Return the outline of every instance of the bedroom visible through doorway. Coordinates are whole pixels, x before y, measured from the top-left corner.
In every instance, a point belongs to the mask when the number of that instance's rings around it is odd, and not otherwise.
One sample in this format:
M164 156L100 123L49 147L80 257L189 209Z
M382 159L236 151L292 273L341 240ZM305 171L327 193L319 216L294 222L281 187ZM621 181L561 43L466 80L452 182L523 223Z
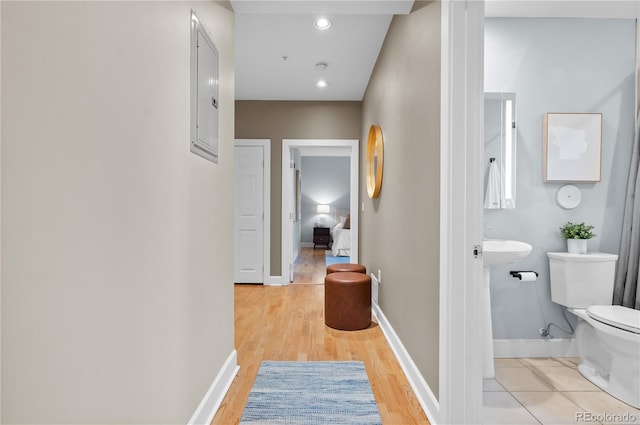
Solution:
M324 270L325 251L328 250L330 256L349 256L352 263L358 261L358 185L359 144L357 140L283 140L282 177L282 268L283 284L297 282L294 264L300 263L308 265L311 260L315 264L321 264ZM304 256L296 263L296 259L304 248L311 248L312 252L304 252ZM304 280L320 280L309 277Z

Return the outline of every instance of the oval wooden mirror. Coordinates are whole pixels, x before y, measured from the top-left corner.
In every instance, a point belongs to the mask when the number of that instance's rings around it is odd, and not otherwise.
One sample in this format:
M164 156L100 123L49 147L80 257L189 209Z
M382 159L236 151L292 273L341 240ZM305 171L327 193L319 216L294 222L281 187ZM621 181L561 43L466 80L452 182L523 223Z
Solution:
M381 127L374 125L370 126L366 150L365 165L366 181L368 196L371 198L378 198L380 191L382 182L383 168L383 139Z

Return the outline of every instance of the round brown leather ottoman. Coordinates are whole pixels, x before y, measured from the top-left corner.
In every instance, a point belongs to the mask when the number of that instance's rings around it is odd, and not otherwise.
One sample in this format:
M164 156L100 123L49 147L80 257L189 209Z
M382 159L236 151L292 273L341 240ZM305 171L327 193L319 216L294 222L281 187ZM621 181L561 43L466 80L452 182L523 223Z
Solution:
M367 274L352 272L338 272L328 274L325 278L325 324L330 327L341 330L357 330L364 329L370 326L371 320L371 279Z
M358 264L342 264L332 264L327 267L326 274L329 274L339 272L353 272L362 273L366 274L366 267L362 265Z

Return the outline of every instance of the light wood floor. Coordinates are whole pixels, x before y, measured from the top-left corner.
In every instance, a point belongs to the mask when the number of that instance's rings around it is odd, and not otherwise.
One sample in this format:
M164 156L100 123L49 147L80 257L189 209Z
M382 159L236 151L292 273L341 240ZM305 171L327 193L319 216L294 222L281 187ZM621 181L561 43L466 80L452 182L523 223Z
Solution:
M315 249L310 247L302 247L297 258L294 262L293 284L323 284L326 273L325 250L324 248Z
M383 424L425 424L429 423L378 325L374 323L366 330L349 332L334 330L324 325L324 285L293 285L278 287L255 285L235 285L235 342L240 370L211 424L238 424L255 378L262 360L315 361L338 360L355 360L364 362L378 406Z

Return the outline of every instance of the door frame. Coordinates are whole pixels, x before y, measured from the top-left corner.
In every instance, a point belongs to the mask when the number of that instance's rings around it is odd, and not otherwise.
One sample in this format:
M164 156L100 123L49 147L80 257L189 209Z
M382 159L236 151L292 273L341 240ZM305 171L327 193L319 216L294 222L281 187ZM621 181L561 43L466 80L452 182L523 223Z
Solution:
M271 139L234 139L234 147L263 147L263 159L264 164L263 171L263 218L262 222L263 230L263 270L262 277L263 279L262 284L269 284L271 279L270 272L270 262L271 258L270 253L271 233L270 235L271 225L270 213L271 201ZM234 210L234 244L235 242L235 235L237 231L235 219L235 207ZM235 272L235 258L234 260L234 274Z
M481 311L477 302L482 284L483 182L482 177L483 149L484 33L484 0L472 1L442 1L441 60L441 109L440 270L439 396L436 423L477 423L481 422L482 396L482 349ZM478 247L479 255L474 255L474 247Z
M359 191L359 140L349 139L283 139L282 144L282 229L281 255L282 263L281 267L282 285L288 285L291 281L291 275L293 264L292 230L294 209L293 201L293 189L290 178L292 158L291 151L296 148L303 149L311 148L318 149L322 148L327 156L335 155L338 149L350 148L350 208L352 233L351 238L351 261L357 263L359 258L358 246L359 236L359 220L358 213Z

